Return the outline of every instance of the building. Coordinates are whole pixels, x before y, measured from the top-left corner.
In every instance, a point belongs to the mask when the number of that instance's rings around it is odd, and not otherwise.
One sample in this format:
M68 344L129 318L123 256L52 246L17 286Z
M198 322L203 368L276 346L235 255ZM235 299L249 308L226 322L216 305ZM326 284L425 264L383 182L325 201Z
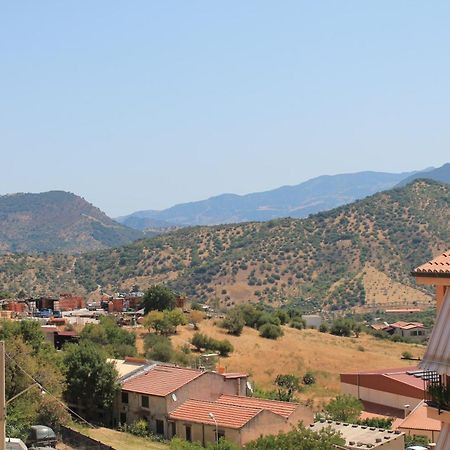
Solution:
M341 385L341 389L343 393L352 395L361 400L366 411L388 416L397 417L405 417L407 413L417 406L424 399L425 389L425 385L423 380L414 375L418 371L416 367L408 367L410 368L387 369L353 373L340 374Z
M321 316L319 315L302 315L302 319L305 320L306 327L308 328L312 328L319 329L319 328L323 321Z
M289 431L293 426L306 419L307 423L311 422L313 418L312 411L308 411L305 416L306 409L299 404L258 399L242 396L234 396L224 395L214 402L195 400L188 400L169 414L169 422L172 429L172 435L191 441L201 442L203 446L209 442L213 442L222 437L242 448L247 443L261 436Z
M450 250L414 269L412 273L418 284L430 285L435 286L436 293L437 318L430 337L425 355L420 364L421 369L425 371L423 377L427 384L427 417L441 421L441 432L437 443L436 450L450 450Z
M131 372L128 376L122 377L121 384L121 394L117 401L116 407L115 422L123 424L131 424L140 418L148 421L150 429L155 433L169 438L171 437L167 419L170 412L189 399L208 401L215 401L221 394L240 395L245 395L247 387L247 374L242 374L228 379L226 374L179 367L167 364L155 363L150 363Z
M179 367L168 364L125 361L114 362L123 375L120 380L122 387L120 395L116 400L113 424L131 424L140 419L146 420L151 431L168 439L176 436L192 441L198 441L203 443L214 442L217 438L216 434L236 443L240 447L246 443L262 435L288 431L301 421L311 423L314 417L311 409L299 404L258 399L247 397L247 374L237 373L223 373Z
M427 414L427 404L423 401L416 406L406 418L402 419L397 419L393 422L392 427L393 429L397 429L405 433L405 435L416 436L424 436L428 438L430 442L437 442L441 428L441 422L435 419L429 418Z
M374 427L363 426L339 422L334 422L330 420L322 420L310 425L311 429L317 432L321 430L329 427L340 433L345 440L345 448L349 450L363 449L382 450L404 450L405 446L404 433L397 430L392 430L378 429Z
M399 336L413 339L422 338L426 335L426 330L423 324L418 322L410 322L398 321L391 324L390 325L394 335L399 335Z

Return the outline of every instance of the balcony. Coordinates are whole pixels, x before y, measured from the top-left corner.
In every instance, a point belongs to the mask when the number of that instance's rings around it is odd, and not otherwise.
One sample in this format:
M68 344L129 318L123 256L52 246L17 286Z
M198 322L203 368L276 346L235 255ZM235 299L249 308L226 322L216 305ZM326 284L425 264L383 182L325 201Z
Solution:
M428 417L443 422L450 423L450 388L447 377L439 376L432 381L428 383L426 393L426 398L425 400L428 406L427 413Z

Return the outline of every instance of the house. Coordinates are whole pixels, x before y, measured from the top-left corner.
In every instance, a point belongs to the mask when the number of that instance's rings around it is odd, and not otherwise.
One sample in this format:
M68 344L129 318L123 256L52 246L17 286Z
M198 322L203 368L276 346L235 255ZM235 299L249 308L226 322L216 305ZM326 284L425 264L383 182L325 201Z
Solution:
M246 396L247 388L247 374L237 373L222 373L174 366L169 364L155 363L135 363L123 361L118 363L122 374L120 396L116 399L113 424L131 424L140 419L146 419L152 432L168 439L177 436L185 439L204 443L213 442L217 439L216 433L235 443L240 447L249 441L262 435L288 431L300 422L311 423L314 418L311 409L299 404L252 398Z
M208 401L215 401L221 394L240 395L245 395L247 387L247 375L243 374L229 378L224 374L174 366L169 364L150 363L139 368L128 376L122 378L120 395L116 402L114 422L131 424L137 420L142 418L148 421L151 430L155 433L170 438L171 436L167 418L169 413L189 399Z
M66 343L76 343L79 339L79 334L75 331L69 330L65 330L61 329L56 326L52 325L45 325L40 327L45 335L47 340L59 351Z
M321 420L310 425L311 430L318 432L323 429L330 428L340 433L346 442L344 448L351 450L361 449L384 450L404 450L405 446L404 433L397 430L388 430L339 422L334 422L330 420Z
M177 436L186 440L199 442L203 445L209 442L213 442L222 437L242 448L247 443L261 436L286 432L301 421L312 422L313 416L312 411L305 411L308 409L298 404L257 399L243 396L224 395L214 402L195 400L189 400L185 402L169 414L169 422L172 429L172 436Z
M418 322L410 322L399 321L389 324L393 331L393 334L412 339L419 338L423 338L426 334L426 330L423 324Z
M436 442L439 436L441 428L441 422L435 419L427 417L427 405L423 400L411 412L405 419L397 419L393 422L392 427L393 429L397 429L405 433L405 435L418 436L424 436L428 438L430 442Z
M353 373L345 373L340 375L341 389L343 393L353 395L362 401L365 410L374 413L395 417L404 417L409 411L420 403L424 398L425 393L423 380L415 375L418 371L416 367L405 368L377 370Z
M424 380L427 384L427 416L441 422L441 432L437 443L436 450L450 450L450 250L416 268L412 273L418 284L430 285L435 286L436 294L437 318L424 356L419 367L424 371ZM430 376L430 374L436 373L436 376Z

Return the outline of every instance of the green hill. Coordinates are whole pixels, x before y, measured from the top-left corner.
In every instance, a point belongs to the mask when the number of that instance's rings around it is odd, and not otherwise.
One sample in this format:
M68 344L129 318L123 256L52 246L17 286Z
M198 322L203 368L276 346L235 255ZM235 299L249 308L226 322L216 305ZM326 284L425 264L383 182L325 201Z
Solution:
M152 283L166 281L174 288L202 301L217 301L227 305L250 300L277 303L289 300L316 308L324 306L331 309L340 309L365 303L364 276L368 267L390 279L406 286L413 286L410 270L437 253L447 250L449 244L450 186L431 181L419 180L405 187L383 192L345 206L304 219L278 219L270 222L181 229L155 238L141 240L119 248L75 256L52 255L47 257L19 256L5 256L0 259L0 288L16 290L23 289L28 293L63 290L93 291L99 284L108 289L125 289L136 283L143 289Z
M140 232L126 227L112 220L101 211L82 198L71 193L60 191L52 191L38 194L26 193L0 196L0 253L33 253L52 252L75 253L94 250L126 244L143 236Z

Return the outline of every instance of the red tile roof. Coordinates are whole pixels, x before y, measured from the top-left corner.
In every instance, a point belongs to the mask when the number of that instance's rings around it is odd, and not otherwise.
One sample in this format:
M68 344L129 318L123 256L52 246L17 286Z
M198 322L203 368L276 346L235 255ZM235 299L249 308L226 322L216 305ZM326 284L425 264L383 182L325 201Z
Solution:
M161 396L163 397L175 391L190 382L206 373L199 370L163 365L157 365L148 369L148 370L125 381L122 386L122 390L149 395Z
M272 400L268 400L251 397L242 396L226 395L221 395L217 401L218 403L238 406L262 409L269 410L276 414L283 416L285 418L287 418L298 408L299 404Z
M434 276L450 276L450 250L429 261L413 270L413 275Z
M427 411L427 406L423 401L404 419L398 419L394 422L393 426L394 430L398 428L402 430L408 429L409 430L441 431L441 421L435 420L437 419L428 418Z
M392 323L390 326L394 328L399 328L405 330L407 330L417 328L424 328L424 325L421 323L415 322L411 322L397 321L399 322Z
M211 402L196 400L188 400L169 414L169 419L206 424L211 425L215 425L214 419L209 415L212 414L216 420L218 425L227 428L239 429L264 410L260 408L252 408L233 405L215 402Z

